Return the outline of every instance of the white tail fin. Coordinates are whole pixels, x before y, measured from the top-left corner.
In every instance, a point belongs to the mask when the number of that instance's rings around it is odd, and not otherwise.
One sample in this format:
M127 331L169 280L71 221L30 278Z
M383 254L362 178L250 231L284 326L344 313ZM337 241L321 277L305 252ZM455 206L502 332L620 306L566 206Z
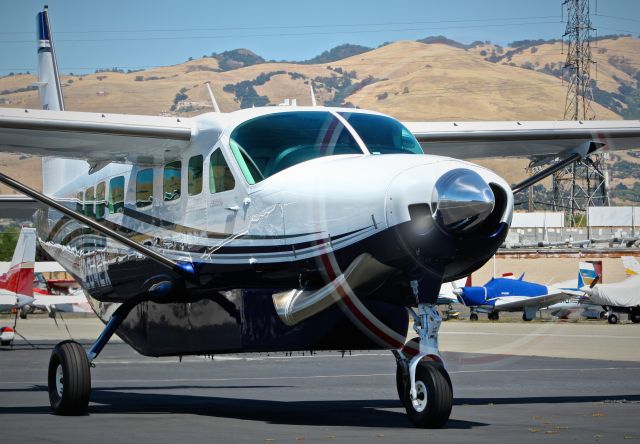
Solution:
M49 19L48 8L45 6L42 12L38 13L36 17L38 44L38 80L39 96L42 109L49 110L65 110L52 32ZM52 195L63 186L74 178L88 171L88 164L84 161L44 157L42 160L43 192L48 195Z
M625 269L626 276L640 275L640 265L635 257L628 256L624 256L621 258Z
M55 50L52 38L47 6L45 6L43 11L38 13L36 18L37 22L38 42L38 84L40 101L42 109L49 110L64 110L64 104L57 64Z

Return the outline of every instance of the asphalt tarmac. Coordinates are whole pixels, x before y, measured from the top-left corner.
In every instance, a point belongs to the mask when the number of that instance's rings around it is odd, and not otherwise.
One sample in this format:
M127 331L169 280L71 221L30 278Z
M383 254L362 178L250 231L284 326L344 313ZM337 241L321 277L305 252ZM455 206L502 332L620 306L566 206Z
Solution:
M0 441L5 442L80 442L84 443L237 442L265 443L338 442L361 443L464 442L607 442L640 439L640 362L558 358L477 353L444 352L453 383L455 402L450 421L444 429L426 430L412 428L397 397L394 382L395 363L390 352L329 353L282 355L229 355L212 357L160 358L141 357L121 342L110 343L96 362L98 366L92 370L93 389L89 414L81 417L58 417L50 413L46 388L46 369L53 341L36 340L33 348L18 340L14 349L0 348Z

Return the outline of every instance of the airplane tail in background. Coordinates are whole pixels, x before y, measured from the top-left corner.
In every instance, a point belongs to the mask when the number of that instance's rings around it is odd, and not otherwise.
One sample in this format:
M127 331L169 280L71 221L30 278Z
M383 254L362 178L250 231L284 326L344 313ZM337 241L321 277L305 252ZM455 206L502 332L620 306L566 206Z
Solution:
M49 18L48 9L46 5L42 12L38 13L36 17L38 44L38 80L35 85L38 85L41 108L45 110L65 110L64 101L51 28ZM43 189L44 194L50 195L61 188L64 184L87 171L88 167L87 163L83 161L44 157L42 161Z
M578 280L577 287L579 289L586 286L591 286L596 279L602 274L597 272L597 263L591 262L579 262Z
M0 281L0 288L18 296L26 296L31 297L33 293L34 272L36 244L36 232L34 228L22 228L12 259L10 268L4 279Z
M625 274L628 276L640 275L640 264L635 257L628 256L624 256L621 258L625 269Z

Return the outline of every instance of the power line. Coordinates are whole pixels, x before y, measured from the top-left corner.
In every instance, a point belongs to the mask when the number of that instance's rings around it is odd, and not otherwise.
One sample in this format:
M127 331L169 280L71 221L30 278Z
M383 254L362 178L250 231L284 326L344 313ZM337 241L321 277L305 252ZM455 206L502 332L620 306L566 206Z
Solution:
M272 29L317 29L337 27L346 27L351 28L356 27L379 26L414 25L425 24L464 23L500 21L515 20L542 20L558 18L557 16L533 16L531 17L510 17L471 19L445 20L423 21L395 22L365 23L355 24L351 23L345 24L294 25L282 26L262 26L240 27L201 27L179 28L149 29L109 30L110 29L98 30L57 31L56 34L65 34L116 33L140 33L163 32L216 31L254 30L259 29L267 30ZM0 32L0 35L25 34L32 34L32 32L22 31L16 31L14 32Z
M434 30L444 30L462 28L466 29L471 28L480 28L503 27L546 24L557 24L557 21L544 21L542 22L530 22L514 23L471 25L460 26L405 28L368 30L342 31L311 32L305 33L283 33L220 35L180 36L142 37L137 38L127 37L91 39L56 39L57 42L91 43L113 41L137 41L180 40L231 39L250 37L295 37L319 35L327 35L346 34L350 35L370 33L391 32L422 31L428 32ZM0 44L22 44L26 43L33 44L33 40L0 40Z

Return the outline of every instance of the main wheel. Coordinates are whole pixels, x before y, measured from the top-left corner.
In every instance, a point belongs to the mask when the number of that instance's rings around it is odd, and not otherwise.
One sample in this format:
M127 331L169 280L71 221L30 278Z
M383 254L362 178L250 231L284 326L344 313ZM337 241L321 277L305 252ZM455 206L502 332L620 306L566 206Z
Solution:
M629 319L634 323L640 323L640 313L637 312L629 314Z
M417 427L424 428L435 428L442 427L447 421L451 413L453 401L452 389L448 375L442 365L438 363L430 361L421 361L416 368L416 399L412 400L410 394L411 385L408 381L405 388L405 409L410 419Z
M478 315L475 313L471 313L469 317L469 320L472 321L478 321Z
M61 342L54 347L50 358L48 372L48 388L50 403L54 413L60 415L80 415L86 413L88 407L91 385L90 365L85 351L79 343L70 340Z
M617 324L618 322L618 317L617 315L612 313L611 315L610 313L607 319L610 324Z
M2 340L1 342L0 340L0 345L4 346L8 346L11 345L12 340Z
M532 318L527 317L526 313L523 312L522 319L523 321L527 322L532 321Z

